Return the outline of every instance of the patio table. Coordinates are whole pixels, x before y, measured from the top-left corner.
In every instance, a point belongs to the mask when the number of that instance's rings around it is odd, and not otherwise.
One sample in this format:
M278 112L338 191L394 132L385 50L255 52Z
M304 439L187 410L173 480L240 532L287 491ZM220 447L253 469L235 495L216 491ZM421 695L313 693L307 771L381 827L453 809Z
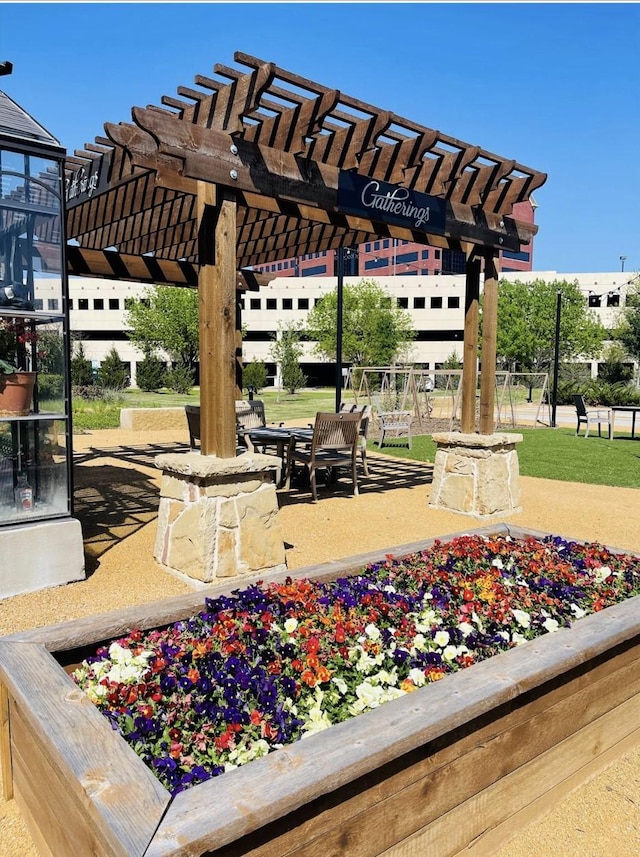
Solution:
M276 447L278 455L282 462L281 474L278 487L284 486L288 467L288 451L297 442L310 443L313 436L313 428L293 426L294 427L267 427L252 429L247 433L251 442L254 446L268 445Z
M615 416L616 412L621 413L631 413L632 420L631 429L631 438L635 439L635 434L636 414L640 412L640 405L630 405L626 406L611 406L611 418L609 426L609 439L613 438Z

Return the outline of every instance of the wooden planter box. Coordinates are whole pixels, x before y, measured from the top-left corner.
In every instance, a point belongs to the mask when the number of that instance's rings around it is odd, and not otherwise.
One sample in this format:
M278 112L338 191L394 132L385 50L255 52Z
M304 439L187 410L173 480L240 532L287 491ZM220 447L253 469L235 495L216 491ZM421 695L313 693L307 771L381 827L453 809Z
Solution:
M403 857L492 854L523 827L640 741L640 599L635 598L578 621L573 628L539 638L226 774L171 797L64 671L82 660L98 643L123 635L135 627L154 628L187 616L200 608L205 594L224 591L219 585L189 595L2 638L0 642L2 761L5 790L16 798L43 857L94 855L98 857L238 857L323 857L333 855ZM385 551L297 571L295 576L340 577L384 556ZM433 540L391 549L398 556L430 546ZM475 532L529 534L513 527L493 526ZM227 591L238 587L238 579L228 582Z

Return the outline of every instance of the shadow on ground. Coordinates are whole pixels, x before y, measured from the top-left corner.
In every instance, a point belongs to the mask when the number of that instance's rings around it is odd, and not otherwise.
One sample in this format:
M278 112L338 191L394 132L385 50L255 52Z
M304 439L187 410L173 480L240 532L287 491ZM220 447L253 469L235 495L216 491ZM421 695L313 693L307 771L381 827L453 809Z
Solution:
M74 513L82 525L87 575L92 574L97 568L99 557L117 543L137 531L157 517L159 502L158 483L145 469L153 469L156 456L162 453L188 451L189 445L174 443L95 448L74 455Z
M75 515L81 522L85 546L86 568L88 576L95 571L100 556L116 544L157 518L159 503L158 478L160 474L155 468L155 459L159 454L189 452L189 445L174 442L109 447L95 447L74 456L74 487ZM431 464L392 458L369 456L369 477L359 472L358 481L360 493L392 491L401 488L412 488L432 482L433 468ZM293 482L290 492L278 489L278 500L281 507L299 503L309 503L311 499L308 477L301 475ZM318 483L318 501L325 497L351 497L352 483L348 473L342 472L336 481L326 484Z

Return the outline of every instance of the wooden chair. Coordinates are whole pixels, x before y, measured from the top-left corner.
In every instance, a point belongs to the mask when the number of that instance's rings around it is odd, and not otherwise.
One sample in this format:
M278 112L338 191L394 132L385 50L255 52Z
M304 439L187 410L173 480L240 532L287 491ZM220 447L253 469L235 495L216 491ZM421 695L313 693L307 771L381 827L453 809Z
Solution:
M590 425L598 423L598 435L601 436L601 423L607 424L609 436L611 435L611 413L609 409L591 409L587 408L583 395L574 395L573 397L576 410L577 422L576 435L579 435L580 427L584 422L586 428L584 438L588 437Z
M249 436L251 430L257 428L262 428L266 426L266 420L264 403L260 400L236 400L235 405L236 429L239 444L246 447L251 452L255 451L254 447Z
M194 405L186 405L185 409L187 420L190 439L190 446L192 450L199 448L201 435L200 428L200 406Z
M328 413L320 412L316 416L312 441L309 448L290 447L288 456L286 488L289 489L292 469L295 462L301 462L308 468L313 502L317 502L316 473L317 469L326 469L330 471L342 467L350 467L353 484L353 494L358 496L357 469L357 456L359 445L359 429L362 416L361 412L349 413Z
M368 477L367 448L367 439L372 410L370 405L360 405L342 403L340 413L361 413L361 419L359 431L359 442L358 444L362 461L364 475Z

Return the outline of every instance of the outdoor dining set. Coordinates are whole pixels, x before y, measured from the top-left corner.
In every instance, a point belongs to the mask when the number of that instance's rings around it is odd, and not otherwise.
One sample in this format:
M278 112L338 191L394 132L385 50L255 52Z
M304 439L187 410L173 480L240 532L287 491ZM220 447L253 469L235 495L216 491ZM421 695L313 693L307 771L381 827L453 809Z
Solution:
M345 468L350 472L354 495L358 495L358 459L360 459L364 475L368 476L366 445L371 412L370 406L343 404L339 413L318 412L313 423L305 426L287 426L267 423L263 401L255 400L236 401L236 429L239 455L245 452L256 452L276 455L280 461L280 472L278 487L288 491L300 468L308 478L313 501L317 501L317 478L319 472L325 473L328 484L335 481L338 469ZM200 435L200 412L198 406L188 405L185 410L189 427L191 449L197 449Z

